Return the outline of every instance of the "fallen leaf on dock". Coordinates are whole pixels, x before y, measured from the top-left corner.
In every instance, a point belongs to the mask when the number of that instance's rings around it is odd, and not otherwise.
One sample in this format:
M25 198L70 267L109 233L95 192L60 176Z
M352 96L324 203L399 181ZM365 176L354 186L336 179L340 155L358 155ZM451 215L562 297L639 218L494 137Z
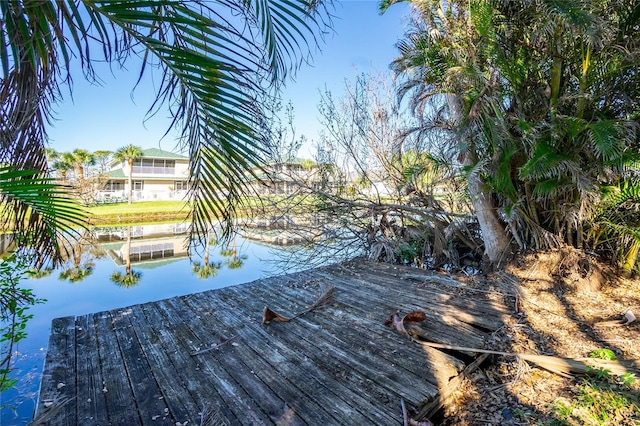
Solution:
M384 324L385 326L393 328L400 333L407 336L410 336L405 327L405 323L416 323L424 321L426 319L426 315L423 311L414 310L405 315L404 317L400 318L399 312L394 313L386 320Z
M281 315L276 312L265 306L263 312L263 316L262 323L264 324L268 324L272 321L286 322L290 321L290 319Z

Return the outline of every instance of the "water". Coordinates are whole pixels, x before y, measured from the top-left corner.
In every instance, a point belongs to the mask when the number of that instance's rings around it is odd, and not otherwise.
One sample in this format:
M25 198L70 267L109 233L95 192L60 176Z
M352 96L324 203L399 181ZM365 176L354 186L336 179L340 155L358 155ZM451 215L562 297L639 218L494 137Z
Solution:
M43 278L24 281L22 287L31 288L37 297L47 299L46 303L33 306L29 312L34 315L27 327L28 337L19 342L14 352L15 368L13 375L19 381L14 388L0 394L0 426L23 425L31 420L35 407L47 348L51 322L54 318L87 314L191 293L220 288L288 272L279 269L276 263L269 261L276 258L279 250L246 240L239 236L227 247L212 245L209 249L209 263L220 267L212 277L200 278L193 268L193 260L203 264L203 250L189 258L185 246L185 229L175 225L147 225L129 228L102 229L98 251L85 252L81 260L80 269L93 264L90 274L80 281L74 282L60 279L62 268ZM114 271L125 275L127 252L131 260L131 271L142 273L138 283L129 287L119 286L111 280Z

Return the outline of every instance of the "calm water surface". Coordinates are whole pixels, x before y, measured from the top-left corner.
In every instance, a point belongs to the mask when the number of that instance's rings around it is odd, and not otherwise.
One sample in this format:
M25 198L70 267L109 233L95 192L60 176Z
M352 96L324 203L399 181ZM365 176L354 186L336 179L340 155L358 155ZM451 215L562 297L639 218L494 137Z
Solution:
M184 230L177 225L150 225L132 227L129 241L127 227L101 230L101 239L97 253L83 255L81 269L87 265L93 265L90 273L80 281L72 282L60 278L61 268L42 278L24 281L22 286L33 289L36 296L48 300L29 309L35 317L29 321L27 329L28 337L20 342L14 352L16 362L13 376L19 379L15 388L0 394L0 426L23 425L31 420L35 406L48 343L51 322L54 318L92 313L182 295L220 288L288 272L281 269L272 260L276 258L279 250L255 243L238 236L235 241L235 256L232 243L228 248L212 245L209 249L209 262L220 266L211 277L201 279L193 267L193 261L203 262L203 250L189 258L183 244L185 240ZM114 272L125 273L127 252L131 260L131 271L142 273L139 282L131 287L125 287L115 284L111 277Z

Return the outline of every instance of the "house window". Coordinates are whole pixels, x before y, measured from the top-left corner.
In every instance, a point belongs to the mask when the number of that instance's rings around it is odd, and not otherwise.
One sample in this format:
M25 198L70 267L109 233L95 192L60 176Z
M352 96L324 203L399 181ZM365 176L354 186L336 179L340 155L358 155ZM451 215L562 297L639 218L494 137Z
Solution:
M113 181L109 180L105 185L104 190L107 191L119 191L123 190L123 182L119 181Z
M133 181L133 190L136 191L142 191L144 188L144 181Z
M175 181L174 184L174 190L177 191L184 191L188 190L188 182L186 181Z

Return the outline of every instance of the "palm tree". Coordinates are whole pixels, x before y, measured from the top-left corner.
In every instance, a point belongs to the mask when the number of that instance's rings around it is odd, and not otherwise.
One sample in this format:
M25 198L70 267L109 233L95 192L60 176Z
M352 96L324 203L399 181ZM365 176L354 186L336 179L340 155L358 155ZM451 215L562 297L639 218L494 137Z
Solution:
M398 90L400 99L408 95L413 110L425 127L450 133L451 143L456 145L459 158L467 170L468 191L482 232L486 255L491 263L496 263L503 259L510 242L503 223L500 219L482 172L482 158L486 151L480 142L481 129L474 122L474 113L475 102L483 98L477 94L490 91L495 81L492 68L486 66L486 59L481 51L477 51L474 41L468 34L471 24L466 1L442 2L438 0L420 1L416 8L419 12L405 38L398 43L400 55L392 64L392 70L404 80ZM383 11L397 1L391 0L382 3ZM432 118L426 116L433 113Z
M72 160L68 153L62 153L57 159L53 161L52 167L57 173L62 183L66 183L68 180L68 174L73 168Z
M203 263L196 261L192 262L192 270L199 278L204 279L215 276L222 265L220 262L211 262L209 261L211 241L213 237L211 236L212 228L207 228L206 232L204 236L205 240L204 244Z
M119 286L123 287L128 288L132 287L138 284L142 276L142 273L138 271L130 271L124 274L118 271L116 271L111 274L110 278L112 282L113 282Z
M231 269L238 269L243 266L244 262L247 258L247 255L244 254L240 256L237 255L237 246L236 242L237 232L234 232L231 238L227 239L226 248L220 251L220 254L225 257L230 257L224 263ZM230 244L234 245L230 248Z
M90 153L86 150L82 149L76 149L70 153L71 162L76 171L77 179L80 185L84 181L85 177L85 166L95 164L95 157Z
M60 272L59 279L63 280L67 280L72 283L76 283L83 280L92 274L94 265L91 264L87 265L80 265L68 268Z
M127 161L128 189L128 203L131 204L132 202L133 187L132 182L132 173L133 165L134 161L138 159L143 155L143 151L140 147L130 144L125 146L118 149L113 155L114 160L119 161Z
M400 56L392 65L403 80L399 90L400 96L409 95L414 110L428 126L453 130L463 162L469 172L469 192L484 197L484 208L474 202L486 246L495 241L492 235L504 235L505 227L522 248L546 249L566 242L581 248L584 240L583 223L588 223L599 198L599 184L617 179L629 157L638 157L637 112L640 105L640 75L629 70L639 67L640 37L635 29L640 23L637 4L626 0L553 2L510 2L494 1L478 2L429 0L416 2L419 17L404 40L399 43ZM497 219L495 232L486 232L483 222L487 213Z
M222 267L222 262L203 262L202 264L197 261L192 262L192 271L196 274L198 278L202 279L206 279L211 277L215 277L217 273Z
M0 146L0 164L12 165L16 170L37 170L43 177L46 170L45 151L48 124L52 121L52 112L73 78L75 63L82 65L82 75L91 80L99 80L92 65L104 61L124 67L131 66L130 58L143 59L139 74L142 79L152 71L160 74L156 99L147 112L152 115L168 107L173 119L170 129L179 129L183 148L189 151L191 160L194 233L199 233L216 217L232 217L244 194L240 186L246 170L261 164L262 141L260 127L264 115L260 103L308 58L310 52L318 46L323 32L330 24L330 14L324 0L265 0L260 2L209 0L158 0L151 2L125 2L118 0L37 1L13 0L0 2L0 22L4 23L0 54L2 61L0 80L0 123L12 123L2 127ZM216 203L216 195L228 186L229 176L233 186L228 203ZM29 207L16 202L11 205L16 211L14 217L22 218ZM42 245L56 246L47 232L38 233ZM35 216L29 226L43 226L44 220ZM225 170L223 180L219 170Z
M122 253L125 263L125 275L117 271L111 274L111 280L118 285L125 287L131 287L137 285L142 276L142 273L131 269L131 226L127 226L127 237L125 245L122 248L124 253Z

